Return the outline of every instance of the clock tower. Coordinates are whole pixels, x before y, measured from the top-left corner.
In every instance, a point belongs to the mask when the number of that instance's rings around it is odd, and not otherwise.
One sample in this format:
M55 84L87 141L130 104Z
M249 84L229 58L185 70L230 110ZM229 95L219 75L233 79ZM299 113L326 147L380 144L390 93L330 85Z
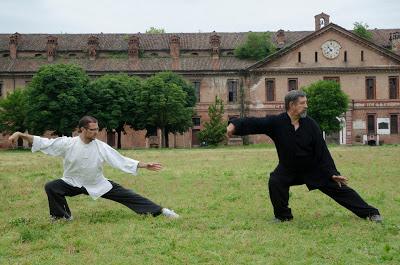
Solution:
M324 13L322 13L315 16L314 15L315 21L315 31L316 31L320 29L325 26L327 26L330 22L329 23L329 18L330 16Z

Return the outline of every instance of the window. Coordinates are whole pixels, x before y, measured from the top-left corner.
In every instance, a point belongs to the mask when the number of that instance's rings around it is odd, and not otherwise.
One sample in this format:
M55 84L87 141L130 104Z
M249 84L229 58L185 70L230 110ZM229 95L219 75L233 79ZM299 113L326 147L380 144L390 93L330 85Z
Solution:
M78 55L74 53L69 53L68 56L71 57L76 57Z
M193 81L194 91L195 89L196 102L200 102L200 83L202 82L198 81Z
M42 57L42 54L41 53L37 53L33 56L37 58L39 57Z
M3 57L6 58L4 57L9 57L9 53L6 53L1 56Z
M196 56L200 55L196 52L192 52L191 55Z
M347 51L344 51L344 62L347 62Z
M361 57L361 61L364 61L364 51L362 50L360 55Z
M390 134L398 134L398 115L396 114L392 114L394 115L390 115Z
M228 102L233 103L237 102L237 94L238 84L238 80L228 80Z
M318 52L315 52L315 62L318 62Z
M267 79L265 80L266 84L266 101L275 101L275 79Z
M293 90L297 90L298 88L298 79L296 78L289 78L288 81L288 89L289 91Z
M227 52L228 57L229 56L233 56L234 54L234 52Z
M398 99L399 97L399 78L397 77L389 77L389 99Z
M367 117L367 123L368 135L373 134L375 134L375 115L371 114L370 113Z
M298 52L298 61L300 64L301 60L301 52Z
M376 86L375 77L366 77L366 99L375 99L376 93L375 95L375 90Z
M193 126L200 126L201 122L201 118L199 117L193 117L192 120Z

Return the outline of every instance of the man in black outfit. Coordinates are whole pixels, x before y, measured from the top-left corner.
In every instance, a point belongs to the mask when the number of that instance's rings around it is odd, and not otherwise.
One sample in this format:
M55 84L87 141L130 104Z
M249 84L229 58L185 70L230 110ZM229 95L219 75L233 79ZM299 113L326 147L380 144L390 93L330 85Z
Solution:
M318 189L361 218L366 218L372 221L381 222L382 218L378 210L365 202L354 190L347 186L347 178L338 172L324 140L318 124L311 118L307 116L307 100L305 92L294 90L285 95L285 106L286 112L273 116L259 118L251 117L232 120L226 129L229 137L233 135L266 134L274 141L280 162L271 174L268 185L270 197L274 210L274 214L277 221L288 221L294 219L291 210L288 206L290 186L306 184L309 190Z

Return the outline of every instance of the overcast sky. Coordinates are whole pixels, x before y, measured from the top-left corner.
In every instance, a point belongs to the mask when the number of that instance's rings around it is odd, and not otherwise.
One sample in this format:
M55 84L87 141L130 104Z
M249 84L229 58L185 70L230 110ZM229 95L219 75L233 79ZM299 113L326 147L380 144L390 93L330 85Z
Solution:
M275 31L281 29L294 31L307 30L314 30L314 15L324 12L330 15L330 21L351 30L354 22L363 22L368 24L370 29L377 28L384 28L389 29L400 28L400 0L276 0L272 1L262 0L117 0L0 0L0 33L104 33L131 33L144 32L151 27L163 28L168 32L209 32L213 31L222 32Z

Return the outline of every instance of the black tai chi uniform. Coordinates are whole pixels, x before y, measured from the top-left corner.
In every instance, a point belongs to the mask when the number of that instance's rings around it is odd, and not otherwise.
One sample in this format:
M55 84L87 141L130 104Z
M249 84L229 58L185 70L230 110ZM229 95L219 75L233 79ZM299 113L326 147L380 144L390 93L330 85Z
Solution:
M358 195L356 191L345 185L339 186L332 178L333 175L340 175L336 167L324 140L320 129L317 123L311 117L300 118L297 131L292 124L289 116L286 112L275 116L264 117L260 118L253 117L237 119L230 121L235 127L234 135L265 134L273 140L278 153L279 161L278 165L270 175L269 183L268 184L270 197L274 210L275 217L281 220L289 220L293 218L291 210L288 206L290 186L306 184L309 190L318 189L361 218L366 218L373 215L379 215L379 210L369 205Z

